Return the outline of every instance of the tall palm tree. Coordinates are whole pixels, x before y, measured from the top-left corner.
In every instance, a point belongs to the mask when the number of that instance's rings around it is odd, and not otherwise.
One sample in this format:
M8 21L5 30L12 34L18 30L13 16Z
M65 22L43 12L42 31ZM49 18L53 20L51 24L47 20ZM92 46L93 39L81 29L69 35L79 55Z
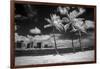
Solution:
M82 51L84 50L82 46L81 40L82 34L82 32L86 34L87 34L85 27L86 27L85 22L82 20L76 19L75 18L73 23L72 21L73 25L72 23L73 30L72 28L71 32L78 32L79 34L79 39L80 47Z
M59 16L55 15L57 14L53 14L51 15L50 13L50 20L49 18L45 18L45 19L49 24L44 26L44 28L51 27L53 27L53 32L54 42L56 54L60 54L59 53L57 49L57 47L55 35L55 28L60 31L61 31L65 28L63 28L63 24L61 23L62 21Z
M65 24L64 28L66 32L68 28L69 29L71 26L72 30L69 32L73 32L73 33L77 31L79 32L79 41L81 50L83 50L83 48L81 44L81 32L86 33L85 27L85 23L83 22L83 18L76 18L81 15L85 12L85 9L81 8L78 8L79 12L75 10L71 11L73 12L68 13L70 8L69 7L65 8L67 7L61 8L63 7L58 7L59 10L62 15L66 15L67 16L61 19L64 21L66 20L66 26ZM72 42L73 52L75 52L75 49L73 41L73 36L72 38Z

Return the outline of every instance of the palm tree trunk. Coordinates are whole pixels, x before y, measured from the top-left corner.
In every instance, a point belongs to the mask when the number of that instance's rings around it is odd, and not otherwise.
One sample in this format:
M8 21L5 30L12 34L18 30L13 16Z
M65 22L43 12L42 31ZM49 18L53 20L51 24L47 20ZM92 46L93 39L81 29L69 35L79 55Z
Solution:
M83 46L82 48L81 37L81 31L79 31L79 40L81 51L84 51Z
M72 43L73 53L75 53L75 49L73 39L73 35L72 38Z
M55 36L54 28L53 26L53 31L54 43L56 54L60 54L59 53L57 49L57 46Z

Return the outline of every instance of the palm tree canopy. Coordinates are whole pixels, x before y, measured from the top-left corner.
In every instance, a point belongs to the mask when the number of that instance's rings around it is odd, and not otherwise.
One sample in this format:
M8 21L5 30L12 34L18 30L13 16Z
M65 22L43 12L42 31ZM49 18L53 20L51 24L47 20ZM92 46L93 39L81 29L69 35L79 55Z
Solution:
M74 20L73 24L72 24L75 29L78 29L75 31L80 31L84 33L86 33L85 25L86 27L86 25L82 20L78 19L74 19Z
M63 9L60 5L57 9L62 15L64 15L68 14L68 10L70 10L70 8L68 7L63 7Z
M78 10L79 11L73 10L73 11L68 13L69 9L65 7L64 8L60 7L58 7L59 12L62 14L66 14L67 16L62 18L62 21L67 23L64 25L64 29L66 32L69 28L71 24L72 29L71 32L82 31L80 32L86 33L86 29L85 28L86 24L83 22L84 18L76 18L85 12L85 9L79 7Z
M75 18L84 13L85 11L86 10L82 8L78 8L79 12L75 10L73 10L73 11L69 13L69 17L71 18Z
M45 20L50 24L45 25L44 28L50 27L53 26L58 30L60 31L64 29L63 26L62 21L59 16L55 15L57 14L53 14L51 15L50 16L50 20L49 18L45 18Z
M67 31L67 30L70 26L70 24L72 28L71 32L82 31L80 32L86 33L86 25L83 21L83 18L72 18L74 19L70 19L72 20L64 26L65 31Z

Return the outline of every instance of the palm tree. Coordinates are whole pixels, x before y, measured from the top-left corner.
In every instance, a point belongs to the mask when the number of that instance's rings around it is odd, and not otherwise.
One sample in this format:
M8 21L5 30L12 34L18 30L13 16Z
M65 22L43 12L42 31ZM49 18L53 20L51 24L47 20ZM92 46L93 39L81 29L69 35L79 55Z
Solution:
M63 7L58 7L59 10L62 15L66 15L66 17L63 17L62 20L65 21L66 21L66 26L65 24L64 28L66 32L68 28L69 29L71 26L72 30L69 32L73 32L73 33L77 31L79 32L79 41L81 50L83 51L83 48L81 44L81 32L86 33L85 27L85 23L82 21L85 19L81 18L76 18L85 12L85 9L81 8L78 8L79 12L75 10L71 11L73 12L68 13L68 12L70 8L69 7L65 8L67 7L61 8ZM75 52L75 49L73 41L73 35L72 38L72 42L73 52Z
M44 26L44 28L51 27L53 27L53 32L54 42L56 54L60 54L59 53L57 49L57 47L55 35L55 28L60 31L61 31L65 28L63 28L63 24L61 23L62 21L59 16L55 15L57 14L53 14L51 15L50 13L50 20L49 18L45 18L45 19L49 24Z
M82 32L86 34L87 34L86 29L85 30L86 25L84 21L83 20L75 19L74 20L74 21L72 25L73 29L72 28L71 32L78 32L79 34L79 40L81 51L85 51L84 50L81 44L83 44L81 42Z

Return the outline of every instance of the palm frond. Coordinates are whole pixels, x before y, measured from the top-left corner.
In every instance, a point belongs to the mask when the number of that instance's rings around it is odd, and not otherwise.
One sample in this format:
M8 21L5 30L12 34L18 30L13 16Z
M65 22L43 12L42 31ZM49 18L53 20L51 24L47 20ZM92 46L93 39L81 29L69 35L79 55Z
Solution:
M55 24L56 29L60 31L60 33L63 29L64 31L63 25L61 24Z
M69 28L70 24L67 24L65 25L64 26L65 33Z
M58 16L55 14L50 14L50 18L52 19L45 18L46 21L50 23L50 24L44 26L44 28L50 27L53 26L58 30L61 32L64 28L63 27L62 21L59 16Z
M51 20L53 21L60 20L60 16L58 16L55 14L50 14Z
M62 20L64 22L68 23L70 21L67 17L63 17Z
M85 11L86 10L82 8L78 8L79 12L77 15L78 16L84 13Z
M52 26L52 24L47 24L49 25L44 25L44 28L47 28Z
M70 11L69 16L71 18L75 18L77 16L78 12L75 10L71 12Z
M77 18L75 22L74 20L73 28L74 26L73 30L74 28L77 29L79 31L84 32L82 33L86 33L86 24L82 21L81 21L78 19Z
M55 26L55 28L61 32L61 28L60 30L59 26Z
M74 26L72 26L72 30L69 32L76 32L78 29Z
M52 22L49 18L45 18L45 19L48 23L52 24Z
M57 9L60 13L60 14L64 15L68 14L68 10L71 8L67 7L63 7L63 9L60 5Z
M87 32L85 28L83 26L81 29L81 32L85 33L86 35L87 33Z
M75 10L71 12L70 11L70 15L69 13L70 18L75 18L84 13L85 11L86 10L82 8L78 8L79 12Z

